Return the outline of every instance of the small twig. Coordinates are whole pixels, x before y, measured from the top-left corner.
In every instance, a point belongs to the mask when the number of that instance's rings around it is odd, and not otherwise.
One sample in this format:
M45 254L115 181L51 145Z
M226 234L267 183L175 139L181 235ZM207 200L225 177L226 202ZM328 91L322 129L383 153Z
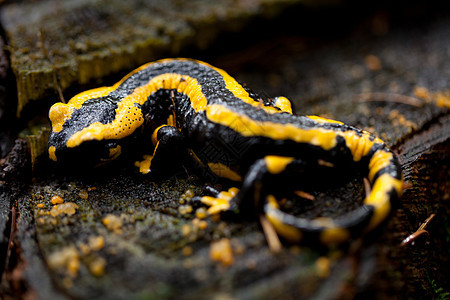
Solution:
M408 96L399 94L387 93L364 93L354 96L354 101L359 102L389 102L405 104L417 107L422 107L423 103L420 99L413 97Z
M14 240L16 228L17 211L16 210L15 206L13 205L11 209L11 225L7 250L6 257L5 266L5 270L8 270L10 265L11 256L12 250L14 247Z
M300 197L311 201L314 201L315 199L314 195L311 194L300 190L296 190L298 191L294 191L295 194Z
M429 233L425 228L429 223L435 216L435 214L431 214L420 226L417 231L410 235L401 242L401 246L406 246L414 243L417 238L423 235L427 235L428 237L430 236Z
M267 240L270 249L272 253L278 253L282 250L282 245L276 232L274 228L270 222L266 219L264 215L260 215L260 222Z

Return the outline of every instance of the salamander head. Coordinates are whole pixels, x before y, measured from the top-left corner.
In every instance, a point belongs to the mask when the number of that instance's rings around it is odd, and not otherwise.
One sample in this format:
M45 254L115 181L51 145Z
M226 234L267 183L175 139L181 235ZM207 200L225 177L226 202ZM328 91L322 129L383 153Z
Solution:
M116 113L117 103L103 98L90 99L80 104L68 102L68 104L58 103L52 106L49 112L49 116L52 127L48 142L48 152L51 160L68 164L96 165L104 163L117 158L121 154L122 146L122 138L130 134L133 131L123 132L123 128L116 128L115 123L124 123L116 119Z

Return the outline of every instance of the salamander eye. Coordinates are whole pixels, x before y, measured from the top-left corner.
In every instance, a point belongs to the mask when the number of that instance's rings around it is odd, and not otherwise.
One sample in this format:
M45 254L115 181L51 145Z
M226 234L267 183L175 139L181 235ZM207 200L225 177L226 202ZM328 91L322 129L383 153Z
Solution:
M104 154L101 160L104 161L110 161L115 159L120 156L122 149L120 145L115 142L110 142L106 144L105 143Z

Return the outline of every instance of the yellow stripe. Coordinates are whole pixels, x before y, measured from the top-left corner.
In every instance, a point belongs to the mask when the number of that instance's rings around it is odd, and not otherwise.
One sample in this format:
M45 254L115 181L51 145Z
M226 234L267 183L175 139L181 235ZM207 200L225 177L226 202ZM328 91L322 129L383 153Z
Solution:
M125 97L119 102L116 111L116 117L111 123L105 124L98 122L94 123L71 136L67 143L67 148L75 147L88 140L119 139L123 138L131 134L137 128L141 126L144 120L141 110L133 104L143 104L152 93L160 89L176 89L178 92L186 94L190 99L191 105L196 112L202 111L206 108L207 102L206 98L201 92L201 88L196 79L183 75L166 73L156 77L149 81L148 84L136 88L133 93ZM72 106L71 100L68 104L61 104L51 108L57 110L64 106Z
M293 161L295 159L292 157L272 156L265 156L264 158L266 165L266 167L271 174L278 174L284 171L287 165Z
M217 176L229 179L235 181L242 181L242 177L239 174L232 170L227 166L221 163L208 163L208 165L212 172L216 174Z
M369 196L365 199L364 204L374 206L375 209L374 214L366 230L370 230L378 225L387 217L389 213L391 208L389 192L394 188L398 195L400 195L402 190L402 180L397 179L386 173L379 176L373 185L372 190Z
M384 142L378 138L374 138L373 141L370 140L371 136L369 132L363 131L362 132L360 137L356 132L352 131L341 132L340 135L343 136L346 142L346 146L350 149L354 161L360 161L362 157L366 156L375 144L381 144Z
M148 174L150 172L151 164L153 157L153 155L144 155L142 161L137 161L135 162L135 166L139 168L140 173L144 174Z
M118 146L109 149L109 157L112 161L113 160L120 156L122 150L120 145L116 145Z
M207 118L211 121L231 128L246 137L257 136L267 137L276 140L282 140L286 139L298 142L309 143L316 146L319 146L325 150L333 148L336 144L336 137L340 136L344 138L347 146L352 154L354 161L358 161L363 157L368 154L373 145L377 143L383 143L380 139L376 138L372 141L370 139L371 135L367 132L363 131L360 137L355 131L351 130L343 132L337 132L321 128L302 129L290 124L282 124L269 121L255 121L246 115L237 113L219 104L207 105L206 112Z
M375 176L377 172L390 165L393 154L389 152L380 150L376 152L370 160L369 165L369 172L368 177L370 182L372 182L374 177Z
M158 127L153 131L151 139L152 143L155 147L158 142L157 136L159 129L161 129L163 127L168 126L167 124L163 124Z
M288 240L292 242L300 242L304 234L298 229L292 226L286 224L279 220L275 212L279 210L279 207L274 196L269 194L267 197L267 204L271 207L266 214L266 217L275 229L277 233Z
M343 124L345 124L339 121L334 120L321 117L313 115L309 115L308 118L320 123L330 123Z
M57 160L56 153L55 155L56 147L54 146L50 146L48 150L49 154L49 158L54 161L56 162Z
M350 233L348 230L344 228L335 227L333 228L325 228L320 234L320 241L324 244L329 244L327 245L334 244L338 244L342 243L350 238Z
M309 143L313 145L319 146L326 150L330 149L336 145L336 132L321 128L307 129L301 129L291 124L282 124L269 121L264 122L260 121L255 121L246 115L237 113L219 104L213 104L206 107L206 116L211 121L231 128L242 135L247 137L256 136L261 136L270 138L276 140L281 140L288 139L298 142Z

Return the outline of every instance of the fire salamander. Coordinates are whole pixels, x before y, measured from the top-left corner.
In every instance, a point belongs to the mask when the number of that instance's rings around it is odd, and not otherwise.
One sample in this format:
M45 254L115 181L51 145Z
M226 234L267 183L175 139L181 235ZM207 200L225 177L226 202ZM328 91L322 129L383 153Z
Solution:
M290 241L312 240L326 244L338 244L359 236L380 224L389 214L392 202L401 195L402 185L401 169L396 157L383 141L367 132L339 122L315 116L301 116L293 114L290 101L283 97L267 98L261 97L239 83L224 71L203 62L187 59L165 59L143 65L112 86L99 88L83 92L72 98L67 104L57 103L52 106L49 112L52 128L48 144L48 152L51 160L66 164L77 162L103 163L115 159L133 146L142 147L148 140L153 154L136 163L142 173L155 173L181 163L182 157L191 157L206 173L238 183L241 189L231 188L226 191L211 191L212 195L200 197L200 201L208 207L209 214L227 211L251 212L264 216L280 236ZM295 216L282 210L279 199L290 192L292 195L306 185L311 173L319 180L329 170L349 171L367 177L371 185L363 204L356 209L339 217L322 217L311 219Z

